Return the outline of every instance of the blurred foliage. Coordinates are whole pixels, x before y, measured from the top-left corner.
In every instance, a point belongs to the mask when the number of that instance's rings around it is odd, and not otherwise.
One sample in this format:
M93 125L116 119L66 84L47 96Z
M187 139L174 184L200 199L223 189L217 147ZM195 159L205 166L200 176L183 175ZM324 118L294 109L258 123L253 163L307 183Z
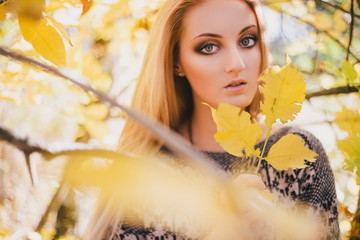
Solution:
M107 93L121 102L128 103L147 43L147 36L157 10L165 0L0 0L0 45L77 74L86 76L91 86ZM270 31L271 64L285 65L283 57L287 52L305 76L307 83L307 93L317 92L326 96L330 91L331 96L309 99L311 103L326 114L325 122L335 122L339 126L332 125L337 135L339 148L328 153L332 163L341 162L334 167L340 199L340 225L345 239L351 227L350 221L356 212L358 195L359 157L359 129L351 130L344 126L358 126L360 73L360 13L358 0L263 0L268 15L273 17L267 18ZM21 135L42 141L52 146L80 142L115 150L123 121L124 114L99 102L96 96L87 93L71 83L24 64L0 57L0 124ZM2 189L0 196L0 236L4 238L24 235L19 229L34 231L48 205L58 189L66 163L63 159L47 162L40 158L32 157L39 180L37 186L31 186L21 154L4 143L1 147L0 170L0 185ZM55 236L56 214L50 214L41 233L44 240ZM87 214L80 215L70 236L63 236L58 239L70 239L81 234L83 230L83 224L89 213L81 209ZM84 206L88 203L79 190L73 197ZM337 128L348 132L347 138L342 138ZM342 103L348 106L340 113ZM40 239L34 232L32 239ZM351 120L357 123L345 124Z

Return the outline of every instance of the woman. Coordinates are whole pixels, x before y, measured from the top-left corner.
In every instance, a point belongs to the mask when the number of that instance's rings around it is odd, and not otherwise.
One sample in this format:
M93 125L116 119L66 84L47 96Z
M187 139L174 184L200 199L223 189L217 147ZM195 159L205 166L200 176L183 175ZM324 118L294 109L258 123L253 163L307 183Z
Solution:
M265 28L260 3L256 0L167 0L158 13L157 19L152 26L149 44L133 98L132 107L144 113L176 131L186 139L197 149L230 174L242 164L254 164L256 160L238 158L225 152L215 140L216 126L212 119L210 108L202 103L204 102L215 108L223 101L247 110L255 119L258 115L260 99L257 78L268 65L267 48L264 38ZM325 153L320 143L309 133L298 129L282 128L270 137L265 153L281 137L289 133L295 133L304 139L308 147L317 152L319 156L316 162L305 169L282 171L277 171L263 160L260 169L261 177L267 188L277 195L279 199L289 199L303 203L311 207L324 216L323 235L332 239L339 239L339 231L337 217L337 203L333 176ZM129 119L126 123L121 136L120 150L147 154L165 149L162 142L158 140L148 131ZM176 239L175 235L156 230L116 227L107 236L113 239ZM256 147L261 149L264 144L261 140Z

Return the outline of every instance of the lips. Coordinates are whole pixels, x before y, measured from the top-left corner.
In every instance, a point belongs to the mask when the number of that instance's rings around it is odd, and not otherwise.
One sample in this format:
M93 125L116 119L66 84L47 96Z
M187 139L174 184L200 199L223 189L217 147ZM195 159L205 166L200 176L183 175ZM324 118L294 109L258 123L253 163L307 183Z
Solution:
M233 88L237 88L243 86L244 86L248 83L246 81L242 80L233 80L235 81L231 81L227 86L224 87L229 89Z

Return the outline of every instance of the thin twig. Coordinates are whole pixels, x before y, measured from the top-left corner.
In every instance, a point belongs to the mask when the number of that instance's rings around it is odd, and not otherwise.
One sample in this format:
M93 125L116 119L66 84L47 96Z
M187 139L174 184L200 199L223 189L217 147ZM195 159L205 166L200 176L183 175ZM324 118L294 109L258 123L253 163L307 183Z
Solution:
M360 85L356 85L358 86L345 86L328 89L322 90L315 92L306 94L306 99L309 99L314 97L325 96L333 95L338 94L350 93L354 92L358 92L360 88Z
M40 232L44 226L46 222L51 211L59 208L59 207L63 202L67 195L70 189L70 187L66 184L63 182L62 182L56 192L42 217L38 225L35 230L36 232Z
M330 6L333 8L334 8L343 12L346 13L350 14L350 12L344 9L340 6L328 1L320 0L314 0L321 3L322 4ZM354 14L354 17L360 18L360 15L358 15Z
M34 152L40 152L49 153L49 151L41 147L36 145L30 144L28 138L25 138L16 136L9 130L3 126L0 126L0 140L6 141L8 143L13 145L20 150L26 154L30 154Z
M299 17L294 16L287 13L283 13L293 18L298 20L299 21L307 24L313 28L325 34L333 40L346 51L349 51L349 54L354 57L357 61L358 63L360 62L360 58L353 53L350 49L342 43L335 37L329 32L325 30L326 31L320 30L315 26L315 25L310 22L304 20Z
M350 7L351 19L349 33L349 39L347 51L347 55L346 60L349 60L350 50L351 45L353 36L354 26L355 21L354 16L354 0L351 0L351 9Z
M351 13L340 6L330 2L323 0L315 0L315 1L320 3L321 4L326 5L341 11L345 13L346 13L350 14ZM266 6L274 4L283 3L291 3L291 1L289 0L269 0L267 1L263 1L264 5ZM360 15L354 14L354 17L359 18L360 18ZM357 1L360 2L360 0Z

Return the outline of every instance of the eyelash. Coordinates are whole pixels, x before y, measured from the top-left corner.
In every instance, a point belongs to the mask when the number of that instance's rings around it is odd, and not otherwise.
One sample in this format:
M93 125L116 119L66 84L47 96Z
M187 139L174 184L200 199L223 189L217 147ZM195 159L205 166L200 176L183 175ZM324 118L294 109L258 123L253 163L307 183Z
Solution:
M240 46L244 47L245 48L251 48L256 45L258 39L256 35L245 35L240 41ZM216 43L210 42L206 42L202 44L195 50L199 53L205 55L209 55L214 54L214 52L208 53L203 51L205 47L211 46L219 48ZM251 40L255 42L250 46L247 46L242 44L242 40L243 41L246 40Z
M208 53L203 51L206 47L211 46L216 47L218 48L217 44L216 44L212 42L206 42L202 44L195 50L201 54L208 55L214 54L212 53Z
M243 37L240 41L241 42L245 40L252 40L254 41L253 45L249 46L243 46L246 48L251 48L256 45L258 39L256 35L247 35Z

